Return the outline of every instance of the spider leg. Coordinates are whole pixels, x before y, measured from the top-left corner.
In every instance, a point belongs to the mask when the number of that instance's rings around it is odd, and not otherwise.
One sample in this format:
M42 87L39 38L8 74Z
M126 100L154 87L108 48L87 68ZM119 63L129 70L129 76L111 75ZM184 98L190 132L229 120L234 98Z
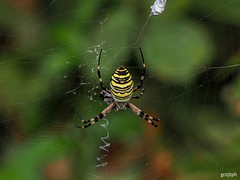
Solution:
M142 96L144 93L145 91L143 87L142 90L139 96L136 96L130 97L134 99L139 99L141 96L142 98Z
M100 60L102 52L102 50L101 48L98 58L98 66L97 71L100 83L101 88L109 93L110 93L110 91L104 87L102 79L100 72Z
M96 89L98 90L100 94L104 95L98 86L96 81L94 77L93 80L94 80Z
M160 118L157 119L145 113L140 109L131 103L128 102L126 106L128 107L135 113L143 119L147 121L149 123L156 127L158 126L151 120L157 121L160 121Z
M116 103L114 102L111 104L98 115L95 117L86 121L81 118L79 114L78 115L80 119L81 119L83 123L90 123L88 124L87 124L83 126L76 126L74 127L81 128L86 128L94 124L98 121L104 117L109 113L110 113L112 109L116 106Z
M144 78L146 70L146 68L143 55L141 48L139 46L139 48L141 55L143 63L143 69L140 82L137 87L133 90L133 92L137 91L140 87L141 89L141 87L143 83Z
M96 78L93 78L95 83L96 88L99 92L100 94L100 98L103 102L105 98L111 99L114 97L110 96L106 96L106 91L105 90L101 91L97 84L96 80L94 79ZM111 92L108 90L107 90L107 91Z

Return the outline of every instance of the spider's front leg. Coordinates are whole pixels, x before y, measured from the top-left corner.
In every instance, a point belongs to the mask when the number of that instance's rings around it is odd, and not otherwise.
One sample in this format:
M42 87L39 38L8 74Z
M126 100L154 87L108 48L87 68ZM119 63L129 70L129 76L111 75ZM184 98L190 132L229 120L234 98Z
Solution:
M100 94L100 98L102 102L103 101L107 104L109 105L114 102L112 95L110 92L110 90L106 89L106 91L104 90L101 91L97 84L96 80L94 79L96 89L97 89Z
M141 77L140 82L137 86L133 91L134 92L138 90L138 89L142 87L143 82L146 70L146 66L144 60L143 54L141 49L139 46L139 48L141 55L143 63L143 69Z
M104 117L109 113L110 113L113 108L115 108L116 104L114 101L112 104L111 104L98 115L95 117L86 121L81 118L79 114L78 113L79 118L83 121L82 122L86 124L86 123L90 123L89 124L82 126L76 126L74 127L81 128L86 128L94 124L98 121Z
M143 87L142 90L139 96L133 96L130 98L134 99L138 99L142 97L145 91Z
M102 50L101 48L98 58L98 63L97 72L99 79L101 88L107 92L110 93L110 91L108 89L107 90L103 84L103 82L100 71L100 62L102 51Z

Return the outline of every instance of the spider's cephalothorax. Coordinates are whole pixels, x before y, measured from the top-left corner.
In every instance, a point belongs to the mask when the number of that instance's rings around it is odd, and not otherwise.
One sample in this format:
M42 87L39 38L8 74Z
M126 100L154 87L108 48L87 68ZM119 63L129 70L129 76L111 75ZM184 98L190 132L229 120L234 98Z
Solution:
M111 91L114 101L115 99L116 104L119 109L125 109L126 107L127 102L129 101L133 93L133 87L134 83L133 82L132 77L126 68L122 66L120 66L120 67L116 69L112 75L110 82Z
M100 59L102 51L102 48L99 54L98 61L98 67L97 71L102 91L99 88L97 84L96 85L96 89L99 91L101 100L110 106L103 110L100 114L93 118L86 121L82 120L80 116L78 117L87 125L81 126L77 126L75 127L82 128L86 128L92 125L104 117L110 112L111 112L113 108L116 112L119 109L126 109L126 107L130 108L132 111L149 123L156 127L158 126L152 121L160 121L160 118L155 118L145 113L140 109L128 101L131 99L136 99L141 98L144 92L144 88L142 88L142 91L139 96L132 96L133 93L142 87L143 82L146 69L143 56L141 49L140 47L139 49L142 57L143 65L143 69L141 77L140 82L137 86L138 87L133 88L134 83L133 82L131 74L128 71L125 67L121 66L114 71L110 80L110 85L111 89L109 91L108 89L104 87L100 73Z

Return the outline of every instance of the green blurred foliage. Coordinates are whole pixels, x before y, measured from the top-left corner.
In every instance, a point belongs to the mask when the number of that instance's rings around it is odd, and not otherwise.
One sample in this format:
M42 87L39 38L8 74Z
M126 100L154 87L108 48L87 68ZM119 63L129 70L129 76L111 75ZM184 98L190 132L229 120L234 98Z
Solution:
M101 63L101 74L107 87L112 73L118 66L123 64L131 70L136 85L141 73L141 59L138 46L142 47L147 67L146 79L144 85L146 92L140 100L133 100L134 104L145 111L157 116L160 110L162 118L154 138L154 130L148 130L148 124L130 111L113 112L108 115L110 140L112 148L108 160L113 163L106 168L109 172L109 176L102 179L144 179L148 162L150 171L156 156L166 148L172 153L171 176L160 176L161 171L154 173L147 173L148 179L218 179L223 172L235 172L240 175L239 143L240 135L239 121L240 117L240 57L239 48L240 32L239 1L234 0L194 1L169 1L163 14L149 19L147 26L143 29L150 12L150 6L154 3L149 1L73 1L72 3L60 1L41 1L35 0L22 2L0 1L0 90L1 150L0 179L14 180L52 179L45 171L49 164L65 158L71 159L69 167L72 176L66 177L62 176L55 179L93 179L95 174L103 174L104 170L95 168L96 158L101 153L98 146L102 144L100 137L107 135L105 129L96 124L87 129L74 128L74 124L81 125L77 112L85 119L94 117L107 106L100 100L94 85L93 78L97 79L97 59L99 51L103 48ZM117 156L116 152L122 152L121 157Z

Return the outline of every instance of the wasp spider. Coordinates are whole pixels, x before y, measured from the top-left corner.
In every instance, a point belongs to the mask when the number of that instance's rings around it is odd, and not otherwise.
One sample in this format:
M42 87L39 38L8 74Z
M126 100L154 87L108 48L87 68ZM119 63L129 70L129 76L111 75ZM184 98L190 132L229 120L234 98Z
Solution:
M107 115L113 108L116 112L119 109L126 109L126 107L130 108L132 111L145 120L149 123L156 127L158 126L152 121L160 121L160 118L155 118L145 113L140 109L128 101L131 99L136 99L140 98L143 94L144 92L144 88L142 88L142 90L139 96L132 96L134 92L141 88L143 83L144 77L146 70L145 64L141 48L139 48L141 55L143 63L143 69L140 82L137 86L138 87L133 88L134 84L131 75L125 67L121 66L116 69L112 75L110 82L110 90L106 89L103 83L100 73L100 59L102 51L102 48L99 54L98 61L98 67L97 71L102 91L99 88L96 82L96 87L100 94L100 96L101 100L110 105L100 113L100 114L93 118L86 121L82 119L79 114L79 117L85 125L83 126L77 126L75 127L82 128L86 128L92 125Z

